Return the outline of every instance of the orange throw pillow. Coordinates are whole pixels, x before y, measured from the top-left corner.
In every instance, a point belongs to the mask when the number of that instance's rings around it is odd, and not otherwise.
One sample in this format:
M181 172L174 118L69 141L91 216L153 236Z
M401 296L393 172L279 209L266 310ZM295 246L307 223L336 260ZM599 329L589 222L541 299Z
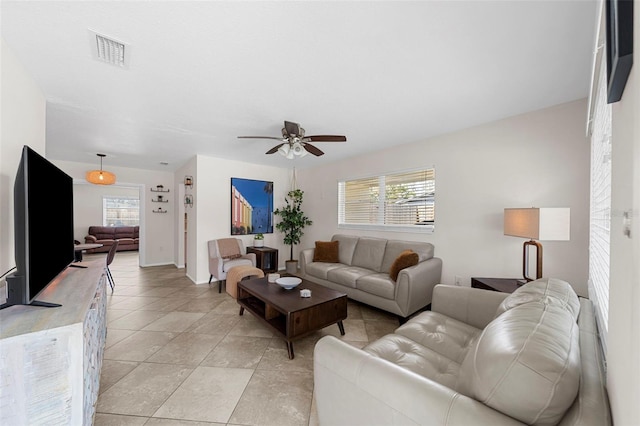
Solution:
M314 253L313 262L339 263L339 241L324 242L322 241L315 241L315 249Z
M405 250L399 255L393 263L391 267L389 272L390 278L394 281L396 281L399 273L402 269L418 264L419 260L419 255L411 250Z

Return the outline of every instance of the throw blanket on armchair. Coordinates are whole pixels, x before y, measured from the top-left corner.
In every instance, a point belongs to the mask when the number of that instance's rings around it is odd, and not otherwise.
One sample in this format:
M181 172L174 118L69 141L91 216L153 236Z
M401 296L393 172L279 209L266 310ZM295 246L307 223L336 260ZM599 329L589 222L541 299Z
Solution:
M224 239L218 239L218 246L220 254L223 259L232 259L241 257L240 250L236 238L226 238Z

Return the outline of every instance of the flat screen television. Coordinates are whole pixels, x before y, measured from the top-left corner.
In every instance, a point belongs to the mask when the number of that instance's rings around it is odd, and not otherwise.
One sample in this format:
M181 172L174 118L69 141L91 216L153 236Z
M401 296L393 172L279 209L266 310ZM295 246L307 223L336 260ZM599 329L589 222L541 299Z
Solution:
M74 261L73 192L73 181L71 177L29 147L24 145L14 185L14 227L16 271L7 278L7 301L0 308L16 305L55 306L59 305L34 300L46 286Z

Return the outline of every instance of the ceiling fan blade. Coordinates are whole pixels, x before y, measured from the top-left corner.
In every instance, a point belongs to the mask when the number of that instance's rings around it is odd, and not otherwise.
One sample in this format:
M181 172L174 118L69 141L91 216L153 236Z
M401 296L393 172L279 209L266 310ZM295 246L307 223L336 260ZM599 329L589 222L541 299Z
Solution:
M237 138L256 139L270 139L282 141L284 139L280 137L261 136L238 136Z
M307 142L305 142L304 145L304 149L316 156L320 156L324 154L324 152Z
M265 153L266 154L272 154L278 151L278 150L284 143L280 144L275 146Z
M337 135L315 135L313 136L306 136L304 137L304 141L308 140L314 142L346 142L346 139L347 140L345 136Z
M300 131L300 125L297 123L290 122L288 121L284 121L285 128L287 132L289 135L293 135L300 136L301 132Z

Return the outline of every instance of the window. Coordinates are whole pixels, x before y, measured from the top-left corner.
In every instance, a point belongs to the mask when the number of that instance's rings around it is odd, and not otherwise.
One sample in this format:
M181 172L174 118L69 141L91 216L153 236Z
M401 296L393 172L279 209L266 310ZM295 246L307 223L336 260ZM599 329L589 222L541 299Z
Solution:
M432 232L434 228L435 214L435 168L409 171L352 180L340 181L338 185L338 226L345 228L357 228L390 230L414 232L425 231Z
M103 226L134 226L139 225L139 198L117 197L113 197L103 196Z
M599 331L604 353L606 356L606 339L608 328L609 283L611 203L611 106L607 104L606 81L606 61L602 61L594 107L591 139L590 230L589 253L589 276L588 283L590 299L594 302Z

